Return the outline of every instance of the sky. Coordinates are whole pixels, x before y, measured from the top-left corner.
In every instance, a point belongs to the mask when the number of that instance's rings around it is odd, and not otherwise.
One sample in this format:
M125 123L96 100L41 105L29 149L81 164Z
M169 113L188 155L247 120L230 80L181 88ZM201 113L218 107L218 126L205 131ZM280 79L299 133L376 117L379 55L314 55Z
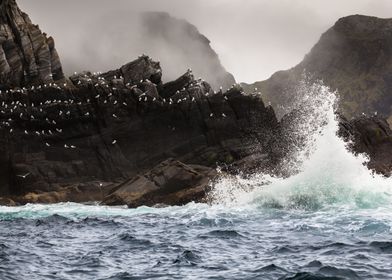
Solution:
M233 74L238 82L253 82L268 79L275 71L288 69L299 63L326 30L332 26L341 17L356 14L370 15L385 18L392 18L392 0L229 0L63 0L17 0L21 9L30 15L33 22L39 25L42 30L55 38L57 48L66 72L85 70L97 67L98 57L107 55L108 49L99 51L99 44L89 34L102 32L102 37L116 39L119 45L125 39L131 47L134 29L129 28L135 13L146 11L165 11L175 17L187 20L198 28L200 32L210 39L212 46L219 56L226 70ZM109 51L125 63L134 59L132 50L120 48ZM121 66L104 64L99 71L105 71ZM115 29L109 27L116 21ZM98 49L93 54L90 50L94 48Z

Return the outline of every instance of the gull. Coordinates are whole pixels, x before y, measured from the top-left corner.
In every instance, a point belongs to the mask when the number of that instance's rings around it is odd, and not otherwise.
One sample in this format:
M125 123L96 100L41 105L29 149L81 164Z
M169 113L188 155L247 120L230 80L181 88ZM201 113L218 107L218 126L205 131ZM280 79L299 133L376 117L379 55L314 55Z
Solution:
M52 146L50 144L46 142L45 145L48 147Z
M129 105L125 102L123 102L123 105L125 106Z
M119 118L114 114L111 115L115 118Z
M195 100L195 97L192 97L192 102L196 101Z
M213 117L215 115L212 113L211 112L210 117Z
M71 146L70 145L71 149L76 149L76 146L72 145Z
M26 129L24 132L27 136L28 134L27 130Z
M154 96L153 101L156 101L156 97L155 98Z
M222 113L222 117L225 118L226 118L226 114Z
M223 97L225 98L223 99L228 100L228 97L226 96Z
M86 115L84 116L89 116L91 114L88 112L84 114Z
M9 132L12 133L13 131L12 127Z
M70 147L66 144L64 144L64 148L68 149Z
M24 179L32 173L29 172L23 175L18 175L16 176Z
M113 140L112 143L114 146L117 142L117 140Z

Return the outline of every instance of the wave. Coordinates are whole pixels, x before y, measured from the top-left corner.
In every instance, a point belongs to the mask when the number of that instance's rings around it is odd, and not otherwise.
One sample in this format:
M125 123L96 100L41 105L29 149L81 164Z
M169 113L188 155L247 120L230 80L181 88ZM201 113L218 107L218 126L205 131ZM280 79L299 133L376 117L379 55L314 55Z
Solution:
M246 178L227 176L219 180L210 194L211 200L218 204L230 206L252 204L261 205L268 208L288 208L312 210L318 210L326 206L335 205L346 205L359 208L373 208L391 203L392 191L392 180L373 173L365 166L368 161L367 155L354 155L349 151L345 142L337 136L338 128L338 120L334 110L337 102L336 94L320 82L311 84L305 78L296 89L296 95L300 101L297 105L299 116L291 123L292 127L289 132L292 139L303 139L304 145L292 145L291 152L284 163L284 168L289 170L293 175L287 178L280 178L261 173L251 175Z

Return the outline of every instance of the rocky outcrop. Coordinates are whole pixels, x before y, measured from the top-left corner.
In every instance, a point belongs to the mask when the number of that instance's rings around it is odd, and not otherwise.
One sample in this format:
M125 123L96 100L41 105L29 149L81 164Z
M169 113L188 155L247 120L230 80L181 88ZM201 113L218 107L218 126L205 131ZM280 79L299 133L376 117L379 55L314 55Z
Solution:
M392 98L390 92L392 85L392 19L383 19L367 16L355 15L339 19L334 26L321 36L320 40L300 64L289 70L277 72L268 80L243 87L248 92L261 92L265 101L271 103L279 118L291 110L291 105L296 98L294 88L305 72L313 79L320 79L333 90L337 89L340 97L340 111L346 118L359 117L363 114L374 115L376 111L380 117L390 118L388 122L392 123Z
M149 206L153 206L159 204L167 205L180 204L185 204L191 201L199 202L203 200L208 192L211 181L217 174L216 170L204 166L192 165L186 165L178 161L170 159L155 167L142 176L137 176L121 184L108 195L103 202L108 205L127 205L131 207L136 207L144 205Z
M116 70L105 73L84 73L70 77L73 85L32 86L27 89L11 89L0 95L0 136L1 142L0 171L0 195L21 203L62 201L68 199L74 200L80 184L90 186L99 181L111 187L105 191L111 194L110 205L120 190L117 185L132 181L135 176L146 174L160 162L173 158L182 167L177 170L162 171L167 177L186 176L185 172L195 172L199 175L182 187L190 187L173 192L168 182L155 183L160 190L157 195L170 191L171 196L161 201L170 204L185 203L189 199L198 198L206 185L207 174L218 165L226 166L252 154L262 154L266 156L265 162L273 162L267 158L273 156L269 151L278 124L272 109L264 106L263 101L257 96L243 94L241 87L233 87L227 92L214 92L209 84L195 78L190 71L175 81L162 85L160 64L143 55L138 59ZM135 206L147 199L145 195L134 201L124 200ZM155 197L148 196L149 202L160 202ZM94 197L90 195L80 195L81 199ZM95 198L100 197L102 192L97 192ZM131 190L135 185L128 183Z
M20 87L35 84L62 82L64 78L59 57L55 48L53 37L47 37L45 33L42 33L38 26L33 24L27 14L23 13L18 7L15 0L0 0L0 89L7 87L5 86Z
M363 117L349 121L342 116L340 123L340 128L339 133L345 140L350 142L350 147L353 152L365 154L369 156L368 167L377 172L389 177L391 176L392 166L392 132L387 122L383 119L376 117L371 117L369 118Z

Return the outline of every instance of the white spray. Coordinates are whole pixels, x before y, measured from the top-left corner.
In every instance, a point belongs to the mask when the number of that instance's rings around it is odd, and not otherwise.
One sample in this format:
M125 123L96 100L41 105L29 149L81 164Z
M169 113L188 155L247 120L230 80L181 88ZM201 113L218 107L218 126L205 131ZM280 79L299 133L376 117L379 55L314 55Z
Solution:
M297 174L285 179L272 177L264 174L255 174L249 179L244 179L240 177L224 177L216 185L210 195L215 203L231 206L244 205L254 203L264 206L273 207L318 209L327 205L342 204L362 208L379 206L390 202L392 191L392 180L372 173L365 165L368 159L365 155L355 156L348 151L346 143L337 136L338 124L334 110L337 99L335 93L321 83L310 84L305 80L300 83L296 91L296 95L301 100L298 104L301 115L297 120L291 132L295 138L300 134L304 137L306 146L293 146L292 154L284 162L286 168L293 170Z

